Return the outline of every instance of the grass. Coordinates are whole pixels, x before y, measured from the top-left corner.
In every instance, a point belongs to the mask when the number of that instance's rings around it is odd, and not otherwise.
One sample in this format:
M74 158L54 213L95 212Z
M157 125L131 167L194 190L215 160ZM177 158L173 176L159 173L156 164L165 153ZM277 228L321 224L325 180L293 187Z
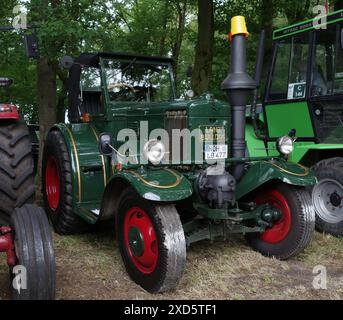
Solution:
M130 280L123 266L113 231L112 225L104 225L92 234L73 236L61 236L54 234L57 269L57 299L219 299L243 300L248 299L343 299L343 240L327 235L316 233L313 240L304 253L288 261L282 261L266 258L250 249L246 244L243 237L235 236L226 241L213 242L205 241L192 245L188 250L186 270L176 290L162 294L152 295L146 292ZM313 268L317 265L324 265L327 269L328 285L327 290L315 290L312 285L314 275ZM2 259L0 265L0 283L2 289L9 285L6 261ZM5 292L0 297L6 298Z
M213 243L206 241L195 244L188 250L187 263L185 273L176 290L162 294L152 295L147 293L129 279L123 266L117 245L114 239L114 234L111 228L106 228L92 234L76 236L62 237L54 234L57 259L58 286L57 299L231 299L235 300L254 299L343 299L343 240L327 235L316 233L313 240L304 253L288 261L280 261L263 257L249 248L242 237L236 236L226 241L221 241ZM317 264L327 267L328 285L327 290L315 290L312 285L314 275L312 270Z

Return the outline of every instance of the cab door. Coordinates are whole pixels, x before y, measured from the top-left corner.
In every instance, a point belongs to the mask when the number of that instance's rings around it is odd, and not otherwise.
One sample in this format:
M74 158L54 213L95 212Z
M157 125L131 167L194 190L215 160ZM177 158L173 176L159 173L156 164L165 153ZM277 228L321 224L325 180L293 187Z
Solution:
M309 101L310 111L312 112L315 132L318 143L331 144L343 144L343 49L342 47L343 33L342 29L343 23L341 22L335 24L329 25L327 29L323 29L315 31L314 48L314 54L312 68L311 85Z
M274 43L274 48L273 59L266 91L264 107L264 114L267 126L267 133L270 149L275 143L274 141L281 136L288 135L292 130L296 130L297 139L301 141L315 141L315 135L311 116L307 101L309 94L311 76L309 71L311 66L311 46L313 39L312 31L307 33L299 34L285 38Z

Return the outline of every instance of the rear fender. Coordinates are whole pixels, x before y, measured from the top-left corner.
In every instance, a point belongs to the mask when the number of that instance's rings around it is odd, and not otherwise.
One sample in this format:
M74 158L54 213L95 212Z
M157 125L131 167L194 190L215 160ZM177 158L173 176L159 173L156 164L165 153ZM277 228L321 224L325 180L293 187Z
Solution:
M20 116L16 106L8 104L0 104L0 120L10 119L13 120L19 120ZM1 111L1 110L5 110L6 111Z

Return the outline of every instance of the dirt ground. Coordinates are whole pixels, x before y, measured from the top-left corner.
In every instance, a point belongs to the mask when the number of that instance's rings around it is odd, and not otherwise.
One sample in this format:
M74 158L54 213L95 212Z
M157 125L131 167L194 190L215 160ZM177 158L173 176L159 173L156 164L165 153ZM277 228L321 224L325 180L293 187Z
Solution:
M328 235L316 233L311 244L304 253L286 262L266 258L253 251L247 246L243 237L236 236L226 241L212 242L206 241L195 244L189 248L185 273L176 290L164 294L150 295L130 280L124 269L111 224L102 226L92 233L78 236L62 236L54 235L57 264L57 299L232 299L236 300L253 299L343 299L343 239L338 239ZM314 289L312 284L315 275L312 269L318 265L325 266L327 271L327 289ZM4 299L8 298L8 269L3 258L0 264L0 281L1 291L0 298Z

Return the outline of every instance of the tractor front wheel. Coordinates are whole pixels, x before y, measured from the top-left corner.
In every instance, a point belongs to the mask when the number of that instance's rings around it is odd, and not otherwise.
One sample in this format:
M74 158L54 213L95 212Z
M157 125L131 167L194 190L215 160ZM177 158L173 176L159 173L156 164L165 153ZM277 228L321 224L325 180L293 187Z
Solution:
M55 279L56 275L55 266L55 260L52 236L50 226L44 210L34 205L26 205L20 208L15 209L11 217L14 234L14 244L17 261L17 265L11 269L11 276L12 284L16 284L12 290L12 298L16 300L50 300L55 298Z
M316 213L316 227L319 231L329 233L336 236L343 236L343 158L334 158L320 161L314 168L317 177L319 182L314 188L312 193L313 201Z
M305 189L284 184L280 184L273 188L261 191L254 200L258 205L265 204L269 204L274 208L278 209L281 213L281 218L276 222L262 234L253 233L246 236L248 242L252 248L267 256L272 256L282 260L285 260L298 254L309 244L315 228L315 215L310 196Z
M186 242L182 226L178 212L173 205L154 204L141 198L133 189L129 188L124 193L120 203L116 226L119 245L124 264L128 273L133 280L150 293L163 292L176 287L185 267L186 259Z

